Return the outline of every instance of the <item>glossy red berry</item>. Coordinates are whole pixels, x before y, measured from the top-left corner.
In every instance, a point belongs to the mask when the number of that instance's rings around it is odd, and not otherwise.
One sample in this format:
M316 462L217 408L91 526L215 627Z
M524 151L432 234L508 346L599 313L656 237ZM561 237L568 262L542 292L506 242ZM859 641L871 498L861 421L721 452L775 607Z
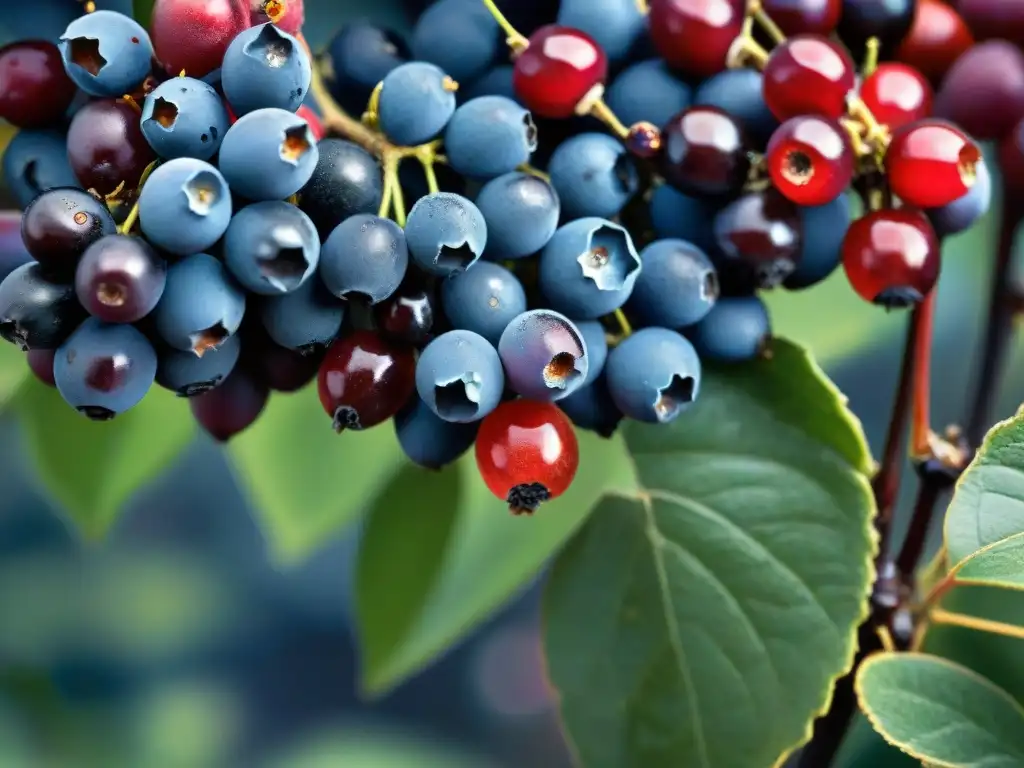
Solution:
M76 93L76 88L66 73L59 50L52 42L35 40L23 40L0 48L0 118L20 128L41 128L58 121L64 116Z
M787 35L799 35L806 34L829 35L834 31L839 21L842 4L841 0L764 0L762 4L767 14L782 30Z
M394 416L409 399L415 389L415 358L411 347L391 342L376 333L368 331L358 331L334 342L328 350L320 367L318 378L319 397L326 412L333 418L335 431L368 429Z
M475 445L477 465L484 482L497 497L507 502L513 514L532 514L543 501L558 497L568 489L578 469L579 457L576 435L568 417L554 404L520 399L502 403L481 421Z
M738 193L746 182L750 164L747 146L742 129L736 120L721 109L708 106L694 106L676 115L663 128L661 138L660 169L666 180L672 185L686 194L702 196L732 196Z
M660 56L671 66L697 78L705 78L724 70L729 49L740 32L744 17L744 0L650 0L648 18L651 39Z
M855 68L849 54L838 45L823 37L812 35L805 35L788 39L772 51L763 71L763 93L767 106L780 121L803 115L813 114L837 119L846 112L847 95L855 86Z
M917 0L912 25L894 55L897 60L915 68L934 84L938 84L955 61L974 45L974 38L960 14L949 4L941 0Z
M1024 53L1016 46L1004 40L991 40L976 45L962 55L949 69L936 96L933 114L951 121L978 140L999 140L1024 116Z
M251 10L249 0L157 0L153 5L150 27L150 32L155 54L167 73L177 76L183 69L189 77L201 78L220 67L227 48L236 36L251 25Z
M855 169L855 157L844 129L836 121L810 115L790 119L775 130L768 144L766 156L769 174L776 189L791 201L803 206L819 206L835 200L850 185Z
M252 26L257 26L265 23L271 22L284 31L292 35L300 35L304 17L304 0L250 0L250 7L251 11L250 20Z
M861 98L878 122L894 130L907 124L929 117L932 109L933 95L931 85L919 71L908 65L896 62L882 62L877 69L861 83L860 93Z
M526 108L538 116L550 118L567 118L574 115L577 105L605 82L608 70L607 58L601 46L583 31L557 25L546 25L530 35L528 48L517 56L514 63L513 86L516 94Z
M908 204L919 208L934 208L943 206L960 198L973 186L976 176L976 166L982 156L978 146L953 125L938 120L926 120L905 126L894 134L886 152L885 168L892 193Z
M924 213L911 209L887 209L869 213L852 223L843 241L842 250L843 266L852 287L865 300L890 308L910 307L922 300L934 286L938 278L940 266L940 245L932 227Z

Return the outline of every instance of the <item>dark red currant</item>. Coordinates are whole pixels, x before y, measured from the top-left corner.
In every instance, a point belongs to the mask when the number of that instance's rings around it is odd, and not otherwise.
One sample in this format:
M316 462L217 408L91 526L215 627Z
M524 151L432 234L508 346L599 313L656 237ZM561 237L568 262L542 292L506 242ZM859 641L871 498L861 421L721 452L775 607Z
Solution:
M109 99L93 101L80 108L72 120L67 136L68 158L71 168L82 185L103 195L111 194L122 184L124 190L131 191L135 189L145 168L156 158L155 154L141 131L139 111L126 101Z
M763 71L763 92L766 104L779 121L808 114L819 115L837 119L846 113L847 95L855 86L855 71L853 62L845 50L826 38L813 35L804 35L788 39L772 51Z
M763 0L763 7L771 19L788 35L814 34L827 36L833 32L839 21L842 4L841 0Z
M747 291L753 288L772 288L783 282L799 263L802 240L801 222L798 207L772 187L762 191L745 194L721 210L714 219L714 233L719 257L717 264L723 288L726 292Z
M930 84L920 72L911 66L896 62L884 62L878 65L877 69L862 82L860 90L861 98L878 122L891 128L895 129L930 116L932 108L933 94Z
M238 33L250 27L250 0L156 0L152 8L150 31L155 54L167 73L175 76L184 70L189 77L201 78L220 67L227 48Z
M22 40L0 48L0 117L20 128L36 128L45 127L62 119L75 96L76 88L66 73L59 50L52 42L35 40Z
M813 206L823 205L834 200L850 185L855 169L855 157L845 130L835 121L816 116L804 116L790 119L777 128L769 141L766 157L769 173L775 188L790 200L800 205Z
M42 383L50 387L56 387L54 368L54 361L57 350L47 350L39 349L37 350L28 350L26 353L27 362L30 369L34 376Z
M743 24L745 3L741 0L650 0L648 22L651 39L660 56L671 66L697 78L706 78L725 69L727 55Z
M78 265L75 277L76 292L79 300L89 313L101 320L113 323L131 323L139 320L153 310L162 295L166 283L167 269L166 262L141 238L115 234L100 239L87 249Z
M376 333L368 331L356 331L350 335L334 342L328 350L319 370L318 386L321 403L333 422L336 431L368 429L394 416L408 400L415 388L415 357L411 347L390 341Z
M432 337L435 315L434 311L435 293L423 280L410 280L390 297L374 306L375 322L380 333L395 341L419 347L428 343Z
M598 43L582 31L568 27L549 25L540 28L529 37L529 47L517 56L514 63L513 86L516 94L526 108L538 116L552 118L567 118L574 115L579 104L596 93L596 89L604 84L608 69L607 57Z
M912 26L895 53L895 58L907 65L914 67L936 86L956 60L974 45L974 39L967 25L954 8L942 0L917 0Z
M852 287L865 300L890 308L913 306L932 290L938 278L940 267L940 246L931 224L923 213L910 209L886 209L869 213L852 223L843 241L842 250L843 266Z
M189 398L189 404L193 415L199 426L218 442L226 442L252 425L262 413L271 393L266 385L258 381L245 369L237 367L220 385Z
M482 420L475 443L476 460L482 478L493 494L507 503L514 514L532 514L542 502L558 497L568 489L576 474L579 463L578 443L572 424L566 415L554 404L520 399L502 403Z
M957 7L964 20L979 40L994 39L1008 40L1020 46L1024 44L1024 6L1016 0L959 0Z
M748 149L742 129L736 120L721 109L708 106L695 106L683 111L671 119L662 130L661 143L660 170L667 181L683 193L700 196L732 196L740 191L747 179L750 166Z
M116 233L117 229L114 219L103 202L83 190L75 188L56 188L43 193L34 199L25 210L21 222L21 237L28 252L49 274L69 279L74 275L79 260L88 247L105 236Z
M885 156L885 168L892 193L911 206L923 208L936 208L946 205L963 196L974 184L976 177L976 166L982 156L978 146L953 125L938 120L925 120L905 126L893 135Z
M294 392L302 389L316 378L323 356L323 351L314 351L306 354L282 347L264 336L251 345L249 338L243 341L243 357L248 368L255 378L269 387L272 391L285 392Z
M1002 139L1024 115L1024 53L1014 45L1002 40L991 40L974 46L961 56L948 71L936 97L934 111L935 115L948 119L975 138L980 141Z

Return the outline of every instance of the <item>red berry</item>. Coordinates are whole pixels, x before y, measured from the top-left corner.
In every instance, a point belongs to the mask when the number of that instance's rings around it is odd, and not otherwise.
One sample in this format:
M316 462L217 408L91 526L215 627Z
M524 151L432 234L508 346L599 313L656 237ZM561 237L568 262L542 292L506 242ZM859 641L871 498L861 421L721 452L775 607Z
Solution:
M325 130L320 119L314 111L307 104L301 104L296 113L298 116L306 120L316 140L319 141L323 139L325 135ZM238 119L229 114L231 125Z
M38 380L49 387L56 387L54 368L54 361L56 350L28 350L26 354L28 365L31 371Z
M345 429L362 430L378 425L395 415L413 394L415 386L415 358L411 347L391 342L371 331L357 331L346 337L335 341L328 350L319 370L318 379L319 398L326 412L333 417L335 430L339 432Z
M517 56L514 63L513 84L515 92L526 108L536 115L549 118L566 118L574 115L577 105L606 81L608 68L607 57L598 43L585 33L576 29L555 25L547 25L538 29L529 37L529 47Z
M477 464L484 482L497 497L507 502L513 514L532 514L543 501L558 497L567 490L576 474L579 462L578 445L574 430L568 417L554 404L520 399L503 403L484 418L480 425L475 446Z
M252 425L263 412L270 394L268 387L251 376L249 372L240 367L236 369L218 386L188 399L193 416L202 429L218 442L226 442Z
M721 109L708 106L694 106L673 117L663 129L661 140L660 168L666 180L683 193L700 196L733 196L741 190L747 179L750 164L747 147L742 130L736 120Z
M803 115L813 114L837 119L846 113L847 95L855 87L855 68L849 54L838 45L823 37L812 35L806 35L791 38L775 48L770 55L763 72L763 94L768 107L780 121Z
M851 286L865 300L891 308L910 306L919 302L934 286L938 278L940 266L940 246L931 224L923 213L910 209L872 211L850 225L842 245L842 261Z
M908 204L922 208L936 208L946 205L963 196L975 182L977 164L982 156L978 146L953 125L935 120L927 120L904 126L893 135L885 156L885 167L892 193Z
M770 176L775 187L788 199L800 205L809 206L824 205L834 200L850 185L855 169L855 158L846 133L835 121L815 116L803 116L790 119L775 130L768 144L766 157Z
M931 86L919 71L905 64L894 62L884 62L869 76L861 83L860 96L878 122L895 129L930 116L932 107L933 95Z
M744 3L740 0L650 0L648 17L651 39L660 56L671 66L699 78L708 77L725 69L727 53L740 32L744 16Z
M959 0L957 6L962 17L978 39L983 40L996 38L1010 41L1018 45L1024 45L1024 7L1016 0Z
M299 35L304 19L304 0L250 0L250 22L252 26L257 26L271 21L282 30L292 35Z
M93 189L101 195L111 194L123 182L123 190L130 191L136 188L143 172L156 156L141 130L138 109L124 101L108 99L89 102L77 111L69 127L67 141L69 163L79 182L87 189Z
M75 95L76 88L66 73L59 51L55 45L48 41L24 40L0 48L0 117L21 128L35 128L44 127L59 120L63 117Z
M974 45L974 39L967 25L955 9L942 0L917 0L912 26L896 51L895 58L917 69L933 83L938 84L955 61Z
M763 7L770 18L788 35L814 34L827 36L833 32L839 21L842 4L841 0L764 0Z
M949 69L936 96L933 114L953 122L978 140L1000 140L1024 115L1024 53L1016 46L1004 40L990 40L974 46L963 54Z
M183 69L189 77L201 78L220 67L227 48L236 35L251 25L249 0L155 0L152 11L150 31L156 57L170 75L178 75Z

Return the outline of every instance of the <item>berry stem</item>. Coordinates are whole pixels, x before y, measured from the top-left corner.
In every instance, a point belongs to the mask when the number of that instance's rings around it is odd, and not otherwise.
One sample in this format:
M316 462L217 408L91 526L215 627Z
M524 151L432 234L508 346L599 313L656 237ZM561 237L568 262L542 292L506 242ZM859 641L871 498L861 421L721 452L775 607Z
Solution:
M527 39L519 33L498 8L493 0L482 0L484 5L493 17L506 36L506 43L510 49L515 53L520 52L528 47L529 43Z
M120 234L125 235L129 234L134 226L138 217L139 211L139 202L136 200L123 222L119 230Z
M429 194L437 194L440 190L438 180L434 168L434 164L432 159L427 157L420 153L417 157L423 169Z
M621 308L614 310L614 316L616 321L620 328L623 337L631 336L633 331L630 322Z
M1024 639L1024 627L1017 626L1005 623L948 611L940 608L934 608L930 614L931 621L937 624L944 624L961 627L1017 639Z
M774 44L782 44L786 39L785 34L763 8L761 0L749 0L746 13L755 20L772 40Z
M521 172L534 176L543 180L546 182L550 183L550 176L543 171L533 166L528 163L524 163L516 168Z
M911 421L911 455L920 458L929 456L931 451L930 396L931 352L934 319L935 289L929 292L915 309L911 322L917 326L914 342L913 357L913 407Z
M866 78L873 74L877 68L878 64L880 44L879 39L873 36L868 39L866 43L866 53L861 72L862 79Z
M611 108L607 104L602 97L598 97L591 102L585 112L599 120L605 125L621 140L628 138L629 134L629 128L622 123Z
M361 118L361 122L373 131L379 131L379 104L380 94L384 83L381 80L374 88L368 101L367 107Z
M389 177L385 173L382 185L382 196L380 205L378 211L378 216L382 218L388 218L392 208L393 186Z
M748 13L744 20L740 33L730 47L726 57L726 63L729 68L736 69L747 67L748 63L758 70L762 70L767 62L769 54L753 37L754 16Z

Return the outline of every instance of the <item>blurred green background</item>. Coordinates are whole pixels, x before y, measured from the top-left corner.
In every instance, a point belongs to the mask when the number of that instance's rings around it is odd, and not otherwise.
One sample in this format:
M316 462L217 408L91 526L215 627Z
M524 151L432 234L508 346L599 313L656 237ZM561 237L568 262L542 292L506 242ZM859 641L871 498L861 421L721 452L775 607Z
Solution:
M570 765L540 659L537 586L532 587L432 666L380 701L365 703L356 696L357 657L351 618L352 563L359 530L333 541L301 565L278 570L247 499L219 447L196 437L168 471L134 497L103 542L84 544L27 459L32 440L7 416L0 418L0 760L0 768L55 766L190 768L233 766L375 768L448 766L557 768ZM860 303L840 275L807 292L771 296L775 331L808 345L845 393L877 452L885 431L906 317ZM932 396L936 428L964 416L979 336L988 267L998 223L991 215L970 232L946 243L939 299ZM961 659L1024 698L1024 678L1015 641L944 630L933 637L933 649ZM400 0L306 0L306 36L319 49L346 19L367 18L402 30L407 26ZM844 766L912 765L860 726L846 746ZM0 21L0 40L59 32L41 6L10 8ZM977 590L957 597L981 615L1024 622L1024 594L996 595ZM1013 413L1024 394L1024 345L1018 344L995 411L1000 418ZM294 428L280 453L304 461L303 430ZM294 504L297 517L318 489L308 487ZM595 470L583 465L577 483L587 484ZM356 489L367 505L376 489ZM304 541L274 545L302 550ZM157 447L164 434L146 436Z

